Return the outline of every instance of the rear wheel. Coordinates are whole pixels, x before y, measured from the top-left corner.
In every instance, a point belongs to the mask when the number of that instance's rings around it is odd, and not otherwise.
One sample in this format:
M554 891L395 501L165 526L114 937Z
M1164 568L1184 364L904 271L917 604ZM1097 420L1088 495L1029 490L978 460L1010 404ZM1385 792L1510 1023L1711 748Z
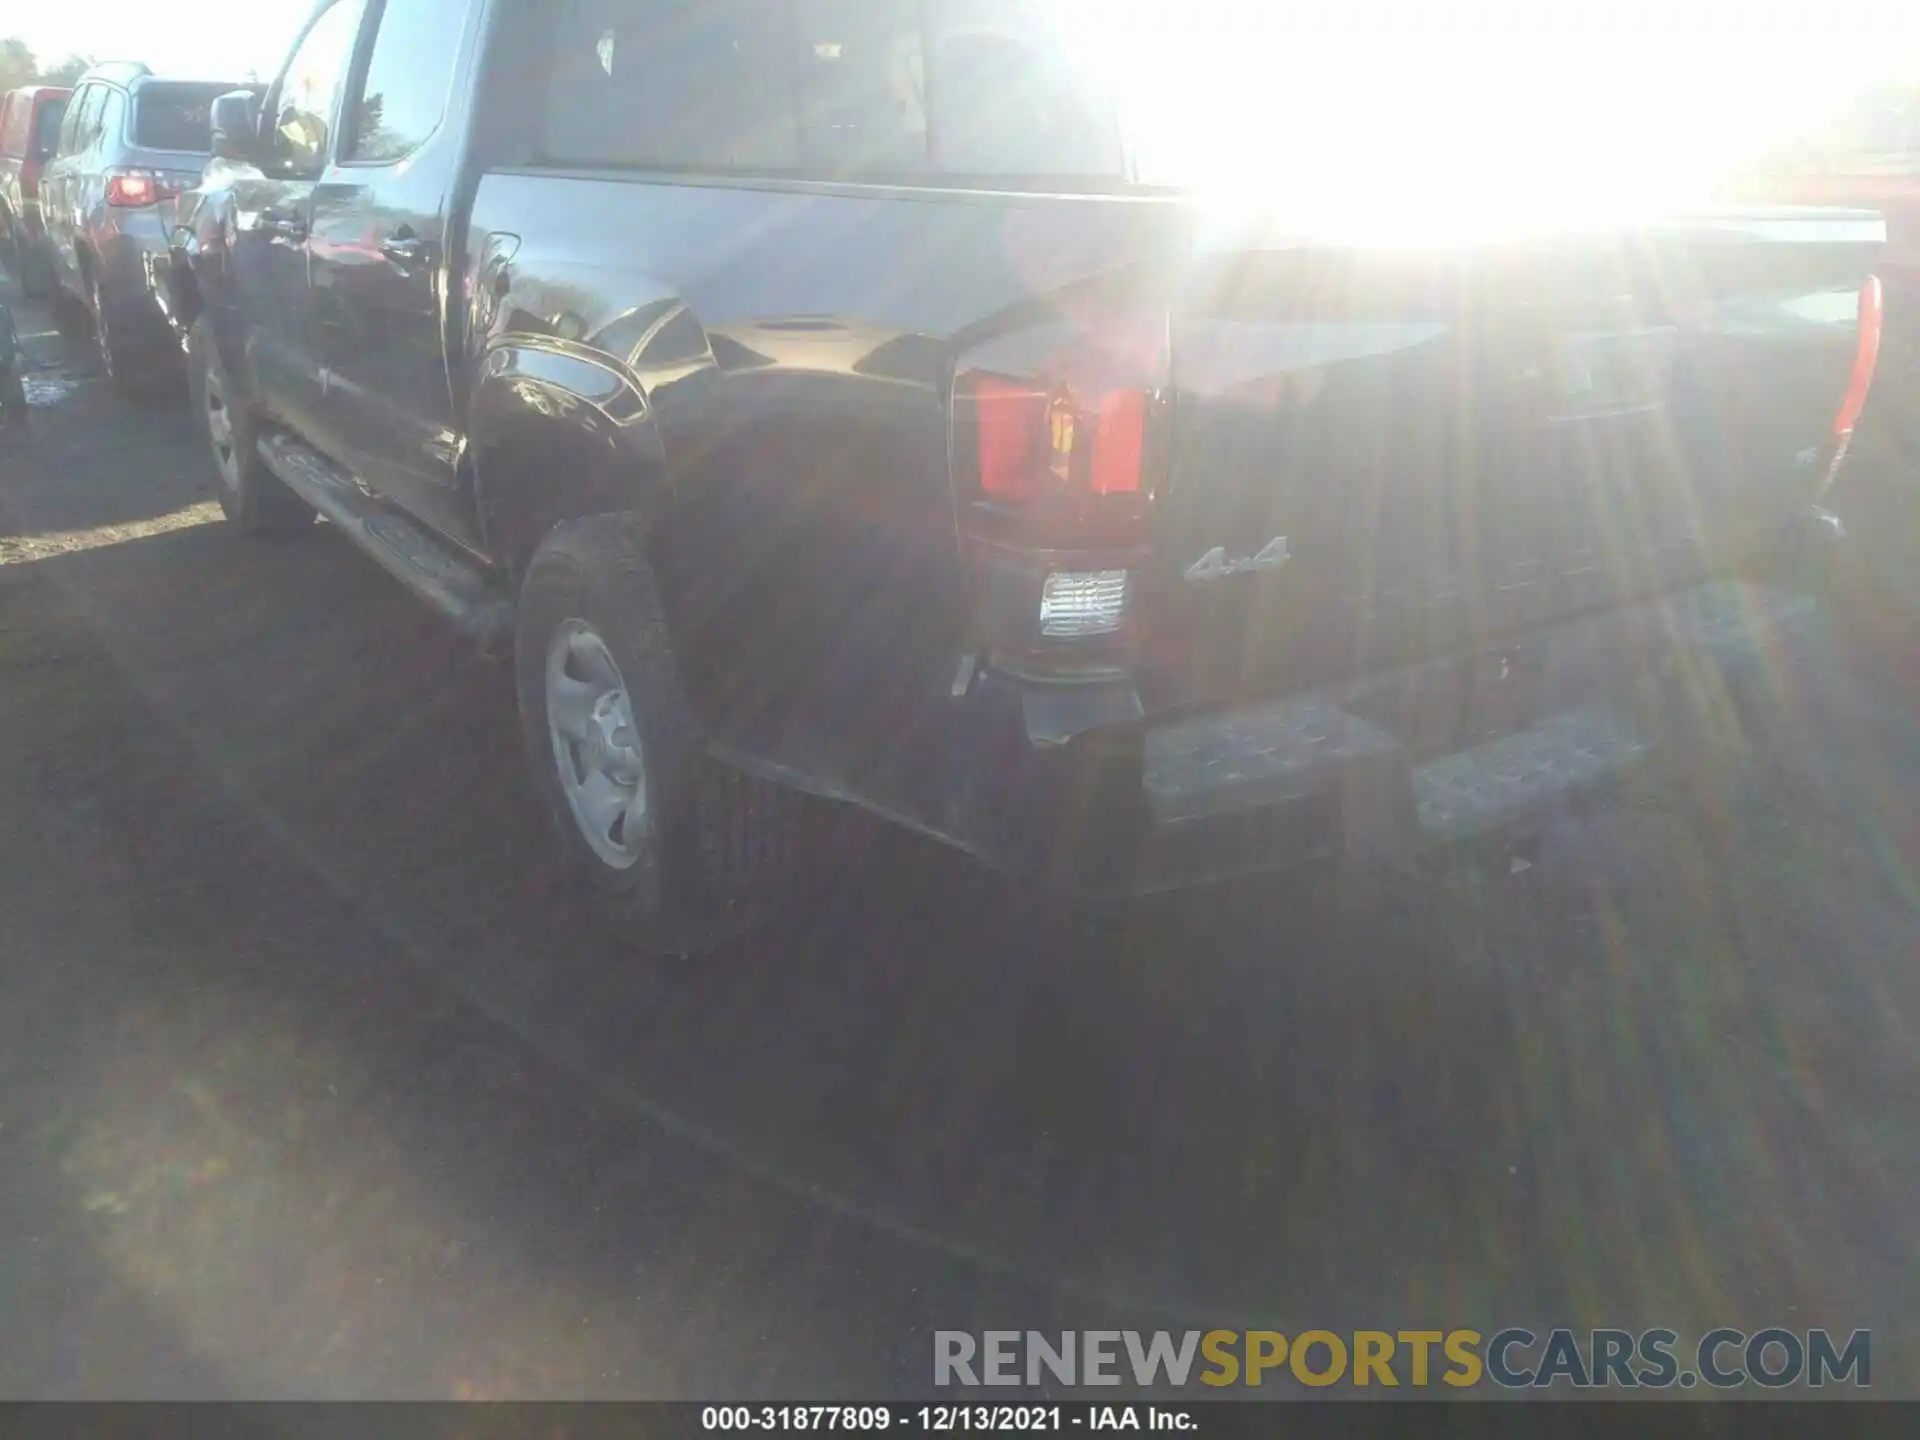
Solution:
M210 321L204 315L193 325L188 342L188 374L193 406L209 446L216 473L216 494L225 517L247 534L285 536L306 533L316 512L269 471L257 452L258 432L252 417L240 402L222 363Z
M51 289L50 304L55 327L63 341L76 346L86 343L91 333L90 318L87 306L63 286L57 284Z
M765 783L721 773L705 753L699 726L682 687L650 568L626 526L614 518L570 522L553 532L533 558L521 591L515 652L518 696L529 762L569 868L598 913L622 939L652 954L688 957L708 950L742 928L793 862L796 799Z
M101 370L115 390L129 397L151 395L163 377L164 351L154 339L132 333L123 321L116 318L110 299L104 292L99 278L96 274L89 279L89 305L94 343Z

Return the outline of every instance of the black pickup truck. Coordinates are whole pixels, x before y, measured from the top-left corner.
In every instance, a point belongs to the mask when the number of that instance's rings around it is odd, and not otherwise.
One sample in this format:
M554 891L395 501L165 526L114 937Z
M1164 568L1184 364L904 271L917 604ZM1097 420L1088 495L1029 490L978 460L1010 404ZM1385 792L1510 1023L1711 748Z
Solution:
M1806 615L1840 526L1821 506L1871 378L1878 323L1880 217L1853 211L1753 209L1451 247L1341 242L1137 182L1125 125L1026 0L323 0L266 95L217 102L211 164L152 279L184 341L227 516L245 533L297 535L320 513L424 599L514 659L529 759L573 865L639 945L688 953L721 933L791 848L790 791L852 804L1017 872L1087 893L1132 894L1338 855L1392 860L1426 843L1521 830L1647 755L1676 717L1720 725L1765 688L1771 638Z

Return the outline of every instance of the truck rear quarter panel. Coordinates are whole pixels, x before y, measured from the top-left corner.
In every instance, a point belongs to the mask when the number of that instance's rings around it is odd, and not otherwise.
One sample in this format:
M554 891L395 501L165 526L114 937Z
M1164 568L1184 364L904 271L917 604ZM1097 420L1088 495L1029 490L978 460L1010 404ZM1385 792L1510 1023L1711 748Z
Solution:
M956 539L947 449L947 394L955 348L1091 277L1129 273L1179 252L1181 213L1154 201L523 170L488 173L479 184L468 237L474 446L485 522L495 536L583 513L634 511L647 525L682 660L717 731L808 776L815 788L847 792L940 829L914 776L924 757L944 753L948 691L964 638L965 580ZM558 421L595 439L560 467L515 466L502 492L488 475L488 452Z

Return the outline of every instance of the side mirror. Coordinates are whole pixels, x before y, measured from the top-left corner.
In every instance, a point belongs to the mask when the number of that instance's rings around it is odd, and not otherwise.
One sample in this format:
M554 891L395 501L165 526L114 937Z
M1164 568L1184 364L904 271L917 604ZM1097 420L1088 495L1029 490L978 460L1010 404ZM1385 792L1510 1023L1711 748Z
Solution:
M238 90L219 95L212 103L210 114L211 134L211 152L217 158L233 161L246 161L252 158L256 146L258 131L258 102L254 94L246 90Z

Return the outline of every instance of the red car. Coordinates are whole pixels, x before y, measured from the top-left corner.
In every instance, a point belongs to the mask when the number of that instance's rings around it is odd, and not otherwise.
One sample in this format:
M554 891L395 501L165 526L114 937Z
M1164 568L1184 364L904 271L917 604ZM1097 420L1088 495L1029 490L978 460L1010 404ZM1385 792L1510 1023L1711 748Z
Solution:
M39 207L39 185L42 168L52 154L71 91L65 87L33 86L15 89L0 100L0 245L0 254L29 295L48 294L51 280Z

